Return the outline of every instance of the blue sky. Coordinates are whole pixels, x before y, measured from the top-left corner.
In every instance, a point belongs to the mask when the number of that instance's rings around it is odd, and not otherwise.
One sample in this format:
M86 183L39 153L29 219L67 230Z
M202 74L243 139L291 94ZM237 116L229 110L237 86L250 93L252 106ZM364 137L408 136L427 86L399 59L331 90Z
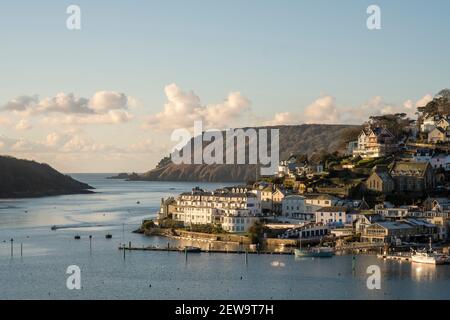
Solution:
M82 132L92 140L107 145L116 144L126 148L127 141L162 135L151 130L142 131L139 117L152 116L162 111L167 100L164 90L167 85L174 83L185 92L194 91L204 105L221 103L232 92L239 92L251 101L251 113L261 121L269 121L277 112L296 113L300 122L305 108L324 96L333 96L339 113L366 104L375 97L382 97L384 105L399 106L409 99L414 102L429 94L433 94L450 84L450 42L448 36L450 29L450 1L368 1L358 0L336 1L268 1L244 0L211 1L195 0L185 1L18 1L4 3L0 12L0 106L21 95L38 95L42 98L55 96L58 92L71 93L78 97L91 97L98 91L105 90L123 93L139 101L140 107L132 110L133 120L119 125L83 126ZM62 128L43 128L30 119L33 129L19 131L4 125L0 134L16 139L43 140L53 129L57 131ZM71 4L78 4L82 11L82 31L66 30L66 7ZM366 28L366 8L372 4L380 5L382 30L371 31ZM151 160L130 162L129 170L149 168L161 154L148 155ZM127 161L118 159L107 171L126 169ZM54 162L58 168L69 171L83 168L67 167L62 162ZM46 160L46 156L31 152L25 155ZM111 135L121 132L112 142Z

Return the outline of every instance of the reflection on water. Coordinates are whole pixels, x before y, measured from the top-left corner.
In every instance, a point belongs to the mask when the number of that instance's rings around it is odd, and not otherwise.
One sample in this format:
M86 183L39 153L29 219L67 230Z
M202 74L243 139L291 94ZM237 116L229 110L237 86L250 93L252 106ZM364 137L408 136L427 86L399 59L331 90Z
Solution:
M281 261L275 260L277 261L272 261L271 264L272 267L285 267L285 263Z
M427 264L411 263L411 275L413 280L417 282L421 282L426 281L431 282L435 280L436 280L437 270L437 268L447 268L447 266L438 266L431 264Z

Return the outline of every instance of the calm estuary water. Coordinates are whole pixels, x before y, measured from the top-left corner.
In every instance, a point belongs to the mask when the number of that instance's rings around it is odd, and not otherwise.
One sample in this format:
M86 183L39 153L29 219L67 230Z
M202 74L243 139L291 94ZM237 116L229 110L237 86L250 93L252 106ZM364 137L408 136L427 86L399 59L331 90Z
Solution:
M250 255L246 265L244 255L224 254L191 254L186 262L183 254L171 252L127 252L125 261L118 244L132 242L134 246L151 244L166 245L167 239L139 235L131 233L140 223L142 219L154 216L161 198L189 190L195 185L190 183L143 182L129 182L105 179L106 175L95 175L77 174L72 176L95 187L97 194L0 201L0 299L440 299L450 299L450 266L421 266L391 261L382 261L371 255L358 255L356 259L356 270L352 272L352 256L337 256L330 259L313 259L295 260L293 256ZM81 269L82 290L67 290L66 285L66 270L69 265L78 265ZM381 290L368 290L366 268L374 263L381 268ZM52 225L67 227L56 231L49 230ZM209 189L217 188L219 184L202 184ZM91 253L89 247L89 235L93 236ZM108 232L114 236L109 241L104 237ZM12 258L10 238L14 239L13 254ZM20 243L23 243L23 258L20 253ZM81 240L73 240L76 234L81 235Z

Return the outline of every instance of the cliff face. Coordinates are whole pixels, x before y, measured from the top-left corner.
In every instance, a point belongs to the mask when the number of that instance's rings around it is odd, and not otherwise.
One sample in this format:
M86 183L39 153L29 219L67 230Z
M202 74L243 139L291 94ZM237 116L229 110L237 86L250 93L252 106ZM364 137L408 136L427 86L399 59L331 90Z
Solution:
M46 164L42 164L32 161L18 159L10 157L0 156L0 198L38 197L56 195L86 193L90 193L89 189L93 189L92 187L60 173Z
M299 125L270 127L279 129L280 137L280 160L285 159L292 153L306 154L310 156L314 153L327 152L327 153L340 152L344 152L347 144L350 140L355 140L360 130L360 126L342 125ZM228 165L224 164L214 165L190 165L186 164L180 165L165 162L164 165L160 165L156 168L142 175L138 176L130 177L130 180L171 181L193 181L216 182L240 182L254 180L258 171L255 165Z

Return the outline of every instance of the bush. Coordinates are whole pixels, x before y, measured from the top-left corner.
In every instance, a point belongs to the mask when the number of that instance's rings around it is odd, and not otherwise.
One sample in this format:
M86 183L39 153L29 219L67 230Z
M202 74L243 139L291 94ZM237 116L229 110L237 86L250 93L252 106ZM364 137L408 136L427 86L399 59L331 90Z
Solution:
M156 227L155 226L155 224L153 220L145 220L142 225L143 230L144 229L148 229Z
M187 231L203 233L212 234L222 234L227 233L220 225L210 224L194 224L186 228Z
M164 219L159 221L159 224L161 228L171 228L169 229L176 228L181 228L185 225L182 222L171 219Z

